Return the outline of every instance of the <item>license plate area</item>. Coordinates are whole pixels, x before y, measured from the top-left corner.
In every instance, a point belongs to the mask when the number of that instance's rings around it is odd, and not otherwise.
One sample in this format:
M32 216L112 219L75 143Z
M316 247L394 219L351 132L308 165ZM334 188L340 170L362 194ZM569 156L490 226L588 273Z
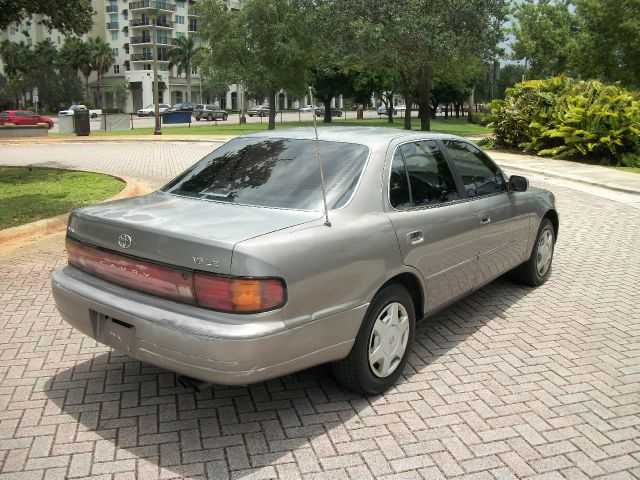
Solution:
M98 341L107 345L115 349L125 353L131 352L136 346L136 330L134 326L128 323L101 313L95 312L98 325Z

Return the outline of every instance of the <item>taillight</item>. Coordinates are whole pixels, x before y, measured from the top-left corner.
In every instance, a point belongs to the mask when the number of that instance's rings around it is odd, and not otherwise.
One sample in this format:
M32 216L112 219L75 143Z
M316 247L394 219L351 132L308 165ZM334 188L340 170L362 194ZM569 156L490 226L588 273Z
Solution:
M111 282L131 288L138 291L189 304L195 304L196 300L193 290L193 272L157 265L152 263L91 248L83 245L67 238L66 245L69 263L86 272Z
M277 279L250 279L212 276L206 274L196 273L194 277L194 287L199 306L230 312L239 312L244 313L265 311L274 309L283 305L285 299L283 282Z
M247 278L220 276L193 272L165 266L89 247L75 241L67 237L66 242L69 263L77 268L102 279L145 293L180 302L229 313L256 313L278 308L285 304L285 288L283 280L269 278Z

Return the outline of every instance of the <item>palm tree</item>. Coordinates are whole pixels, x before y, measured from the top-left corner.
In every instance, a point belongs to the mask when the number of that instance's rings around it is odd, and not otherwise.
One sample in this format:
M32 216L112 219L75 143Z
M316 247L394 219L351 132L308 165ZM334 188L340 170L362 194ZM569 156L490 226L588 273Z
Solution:
M97 102L96 101L97 107L102 107L102 87L101 83L103 74L107 72L115 60L113 51L110 45L99 37L88 41L91 42L92 60L93 69L96 71L98 76L96 88Z
M89 84L89 77L94 69L92 59L92 46L91 39L86 42L77 37L71 37L66 40L60 51L60 56L61 60L74 70L79 70L85 78L85 98L90 99Z
M170 61L169 68L177 67L177 75L181 75L184 70L186 77L187 91L186 100L187 102L191 101L191 77L192 65L195 56L201 47L196 48L194 37L185 36L173 39L173 47L168 53L168 57Z
M29 45L22 41L18 42L12 42L8 40L4 40L0 45L0 58L4 63L4 71L12 91L15 96L15 105L19 106L26 103L26 99L25 92L27 91L26 78L29 72L33 58L33 54Z

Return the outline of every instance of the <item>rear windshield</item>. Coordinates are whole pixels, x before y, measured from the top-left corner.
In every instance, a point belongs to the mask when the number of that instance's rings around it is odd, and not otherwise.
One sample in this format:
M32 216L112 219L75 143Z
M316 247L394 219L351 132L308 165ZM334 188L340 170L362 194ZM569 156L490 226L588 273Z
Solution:
M184 196L249 205L309 210L321 210L323 206L320 171L315 140L239 138L229 142L205 157L162 189L165 192ZM336 209L345 205L352 196L364 168L369 152L366 146L350 143L319 141L329 209Z

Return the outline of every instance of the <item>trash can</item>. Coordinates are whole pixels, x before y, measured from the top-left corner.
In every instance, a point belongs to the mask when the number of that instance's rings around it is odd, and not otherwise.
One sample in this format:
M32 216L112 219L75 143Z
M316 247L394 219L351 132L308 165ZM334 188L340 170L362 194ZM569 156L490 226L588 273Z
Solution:
M357 119L363 119L364 117L364 111L362 107L360 105L357 109Z
M90 114L89 110L76 110L74 113L74 131L77 136L90 136Z

